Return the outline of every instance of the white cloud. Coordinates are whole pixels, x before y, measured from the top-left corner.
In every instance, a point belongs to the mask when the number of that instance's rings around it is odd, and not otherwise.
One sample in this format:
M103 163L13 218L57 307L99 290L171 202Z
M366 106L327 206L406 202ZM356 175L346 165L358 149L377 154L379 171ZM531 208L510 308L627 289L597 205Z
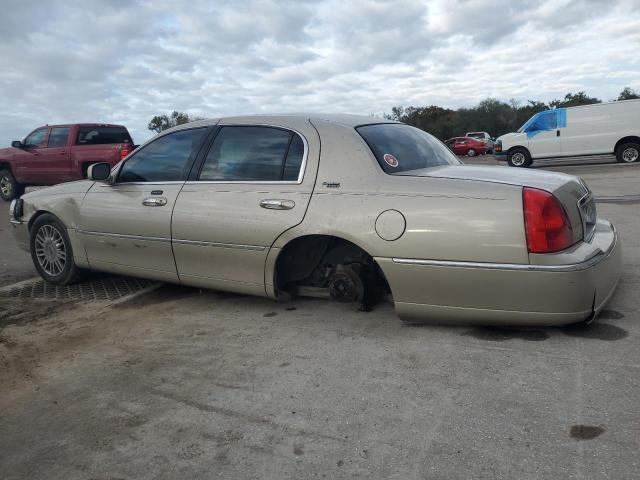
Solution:
M158 0L136 2L118 1L5 2L0 20L0 145L5 145L43 123L94 121L124 123L139 142L150 135L145 126L153 115L179 109L202 117L259 112L316 110L370 114L388 111L395 105L470 106L487 97L551 100L571 91L586 90L591 95L610 100L626 85L640 90L640 36L636 19L640 3L634 0L517 0L349 1L231 1L227 2Z

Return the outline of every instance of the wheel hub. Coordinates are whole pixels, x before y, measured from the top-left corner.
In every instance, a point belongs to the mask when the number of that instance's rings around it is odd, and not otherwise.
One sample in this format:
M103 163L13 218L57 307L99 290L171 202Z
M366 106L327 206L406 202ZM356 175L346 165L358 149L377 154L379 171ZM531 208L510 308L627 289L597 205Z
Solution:
M512 163L515 165L519 166L524 164L525 160L524 154L520 153L515 153L512 157Z
M331 298L340 302L357 302L362 300L364 292L364 286L360 275L349 266L339 265L329 279L329 283L328 287Z
M48 275L57 276L63 272L66 264L66 250L64 240L57 228L52 225L43 225L37 232L35 240L35 253L39 265Z
M11 181L10 181L8 177L4 176L0 178L0 190L2 194L6 196L10 195L12 187Z
M639 156L639 153L637 149L633 148L628 148L623 151L622 157L625 162L633 162L637 160Z

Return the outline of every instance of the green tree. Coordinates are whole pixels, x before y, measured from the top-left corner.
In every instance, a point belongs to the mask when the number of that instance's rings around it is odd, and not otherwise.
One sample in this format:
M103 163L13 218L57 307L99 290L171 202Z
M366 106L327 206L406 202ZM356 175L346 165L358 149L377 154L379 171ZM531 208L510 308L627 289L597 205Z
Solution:
M620 93L617 99L617 100L621 101L623 100L640 99L640 95L637 94L634 89L633 89L629 87L624 87L624 88Z
M569 92L565 97L564 100L554 100L548 104L554 108L570 107L575 106L593 104L601 103L601 100L595 97L589 97L584 91L580 91L574 94Z
M154 116L148 125L148 129L157 133L159 133L174 126L188 123L203 119L200 117L190 116L186 113L173 110L170 116L163 114Z

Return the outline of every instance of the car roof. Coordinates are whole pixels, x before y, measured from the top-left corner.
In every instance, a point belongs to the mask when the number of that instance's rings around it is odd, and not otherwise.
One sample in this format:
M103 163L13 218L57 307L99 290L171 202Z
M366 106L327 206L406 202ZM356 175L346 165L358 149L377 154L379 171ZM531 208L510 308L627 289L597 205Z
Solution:
M75 126L82 127L110 127L127 128L123 125L103 123L70 123L68 124L49 124L38 127L39 128L67 127L71 127Z
M230 124L234 123L247 124L266 124L289 125L295 124L300 122L317 121L322 121L334 123L349 127L355 127L363 125L378 124L397 124L402 123L392 120L384 119L363 115L341 114L305 113L285 113L283 114L261 114L223 117L202 120L180 125L164 131L162 133L188 128L215 125L219 123Z

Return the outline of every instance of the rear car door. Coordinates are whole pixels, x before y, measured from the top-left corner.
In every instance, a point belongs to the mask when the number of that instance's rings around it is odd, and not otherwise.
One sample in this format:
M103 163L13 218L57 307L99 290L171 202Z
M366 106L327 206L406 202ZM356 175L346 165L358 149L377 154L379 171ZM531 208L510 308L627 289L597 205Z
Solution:
M34 131L27 136L23 143L23 148L17 149L14 157L15 165L15 174L19 182L26 184L31 184L46 183L46 166L43 162L42 152L45 148L49 129L45 126Z
M71 127L67 126L51 127L50 129L46 148L41 149L41 161L43 174L46 175L47 183L59 183L72 180L71 173L69 142Z
M181 130L160 136L144 146L130 156L118 169L115 180L112 184L95 182L85 197L80 212L80 232L83 237L88 260L91 266L97 269L173 281L178 281L171 245L171 217L176 199L192 166L193 161L211 127L200 127Z
M300 122L295 129L276 126L223 124L224 120L217 129L192 176L186 183L177 200L172 221L173 247L180 280L188 284L265 296L265 261L270 247L281 233L301 222L304 217L314 186L319 154L319 141L317 133L309 122Z

